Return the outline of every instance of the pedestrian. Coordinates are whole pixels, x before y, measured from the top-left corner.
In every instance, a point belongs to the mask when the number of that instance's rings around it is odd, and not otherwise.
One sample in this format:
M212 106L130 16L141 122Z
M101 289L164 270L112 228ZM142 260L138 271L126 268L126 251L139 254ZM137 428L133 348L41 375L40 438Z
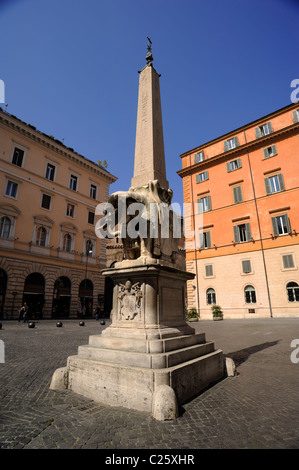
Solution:
M20 322L21 320L22 318L25 323L27 320L28 307L25 301L23 305L21 308L20 307L18 321Z

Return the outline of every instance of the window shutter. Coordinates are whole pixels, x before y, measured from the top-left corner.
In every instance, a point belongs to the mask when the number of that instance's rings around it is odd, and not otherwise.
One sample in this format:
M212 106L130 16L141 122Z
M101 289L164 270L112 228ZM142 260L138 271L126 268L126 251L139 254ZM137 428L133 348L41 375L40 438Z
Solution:
M278 226L277 222L276 217L272 217L271 219L273 231L273 235L276 236L278 236L279 235Z
M286 222L288 233L291 233L291 227L289 218L287 214L285 215L286 219Z
M237 203L244 201L243 200L242 195L242 191L241 186L237 186L239 187L234 187L233 190L234 202Z
M228 151L229 149L228 145L228 141L224 141L224 151Z
M241 158L238 158L237 161L237 168L241 168L242 167L242 163Z
M250 223L246 223L245 225L246 235L246 241L248 241L252 239L250 225Z
M240 237L239 230L238 226L234 226L233 228L234 232L234 239L235 243L239 243L240 241Z
M270 133L274 132L273 131L272 125L271 122L268 122L267 124L269 132Z
M199 234L199 245L200 249L204 249L205 248L204 243L204 236L202 232Z
M273 155L277 155L277 149L275 144L273 145L272 146Z
M231 170L231 166L229 161L228 163L226 163L227 168L227 172L230 172Z
M269 178L265 178L264 181L265 181L266 193L267 194L271 194L271 190Z
M259 127L257 127L256 129L255 127L255 132L256 138L260 138L261 136L261 131Z
M237 136L233 139L235 139L235 147L238 147L239 145L239 141Z
M283 176L282 174L278 174L279 183L280 187L280 190L285 190L284 182L283 180Z
M299 110L296 110L292 112L293 116L293 121L294 123L299 122Z
M294 266L294 264L293 255L289 254L291 255L284 255L282 256L283 260L283 265L285 269L289 268L293 268Z
M205 267L205 271L206 277L211 276L213 276L213 265L206 265Z
M211 210L211 197L209 194L207 197L207 210Z
M207 232L206 233L206 246L207 248L211 248L211 235L209 231Z
M269 156L268 148L266 148L264 149L263 150L264 157L265 159L270 157Z
M203 211L202 199L198 198L200 199L197 199L197 209L199 214L204 212Z
M209 178L209 173L210 172L206 171L204 173L204 180L208 180Z
M243 273L250 273L251 271L251 261L249 260L243 260L242 263L242 267Z
M200 176L198 173L196 176L196 183L199 183L200 181Z

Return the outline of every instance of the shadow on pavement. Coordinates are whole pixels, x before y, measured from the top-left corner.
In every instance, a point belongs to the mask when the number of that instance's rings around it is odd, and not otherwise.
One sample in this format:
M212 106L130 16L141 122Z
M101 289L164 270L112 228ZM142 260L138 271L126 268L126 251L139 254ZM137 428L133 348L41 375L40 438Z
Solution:
M248 359L251 355L261 351L265 349L277 345L280 340L275 340L277 341L268 342L253 346L226 354L223 356L230 358L234 361L236 367L237 367Z

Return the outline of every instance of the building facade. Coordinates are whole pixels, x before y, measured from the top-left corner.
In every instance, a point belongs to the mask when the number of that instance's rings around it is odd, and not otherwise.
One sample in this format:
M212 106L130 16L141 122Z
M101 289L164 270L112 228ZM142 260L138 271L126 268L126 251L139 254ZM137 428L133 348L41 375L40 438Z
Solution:
M100 272L106 265L105 241L95 236L96 212L96 205L108 199L109 185L117 179L103 168L79 154L59 141L39 131L34 127L1 110L0 115L0 160L1 164L0 181L0 316L5 319L17 318L21 305L26 302L29 309L29 318L65 318L90 317L104 294L104 279Z
M212 319L211 306L215 304L220 305L226 318L250 318L283 316L294 317L299 316L299 126L299 104L294 103L238 129L182 154L182 168L178 173L183 179L184 201L189 210L185 215L191 231L186 236L186 268L197 275L195 280L187 284L188 308L196 307L202 319Z

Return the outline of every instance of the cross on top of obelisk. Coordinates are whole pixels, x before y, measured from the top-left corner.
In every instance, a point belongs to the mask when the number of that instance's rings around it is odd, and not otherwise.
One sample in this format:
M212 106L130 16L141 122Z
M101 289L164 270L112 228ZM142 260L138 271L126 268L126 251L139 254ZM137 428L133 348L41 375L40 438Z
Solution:
M138 103L136 133L134 169L134 175L131 182L132 187L137 188L148 184L149 181L158 180L161 187L165 189L169 189L169 185L166 176L162 116L160 92L159 79L159 75L152 65L153 58L152 53L152 40L147 36L148 42L147 48L148 52L146 58L147 62L146 66L139 73L139 84Z

